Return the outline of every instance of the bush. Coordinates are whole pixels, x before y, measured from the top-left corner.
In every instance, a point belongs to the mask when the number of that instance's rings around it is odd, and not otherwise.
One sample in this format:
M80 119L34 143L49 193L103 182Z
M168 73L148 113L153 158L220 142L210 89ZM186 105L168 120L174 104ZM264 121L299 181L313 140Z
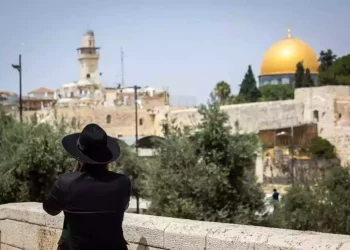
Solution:
M73 161L63 150L60 142L63 135L48 125L44 124L39 125L20 123L13 119L8 119L4 124L4 113L1 113L0 122L0 189L0 203L31 201L42 201L52 186L58 174L68 171L73 165Z
M71 127L62 116L59 120L57 116L53 126L46 124L37 124L37 120L32 119L32 123L20 123L0 108L0 203L35 201L39 202L44 200L45 196L50 190L55 180L59 174L69 171L73 169L75 160L66 153L62 147L61 142L62 137L70 132ZM142 196L141 192L145 173L141 167L145 167L145 162L141 165L139 159L130 149L122 145L122 156L117 163L112 164L112 170L123 172L129 175L133 182L133 194ZM71 126L75 126L75 122L72 122Z
M270 226L294 229L299 230L309 230L329 233L350 234L350 176L349 169L341 167L335 167L330 172L323 180L316 184L311 186L296 186L289 189L286 195L284 195L280 206L276 206L274 214L268 220Z
M327 140L320 137L315 137L310 141L309 150L310 154L315 158L331 159L336 158L335 147Z
M199 111L203 118L194 135L189 128L181 129L172 126L168 131L166 140L160 142L159 154L155 159L155 163L150 170L148 183L151 195L150 197L151 205L148 212L155 215L185 218L190 219L248 224L257 224L259 219L253 214L263 208L263 192L261 188L256 182L254 172L258 141L256 135L245 135L231 134L231 128L227 126L228 116L219 109L218 105L210 105L206 107L202 106Z

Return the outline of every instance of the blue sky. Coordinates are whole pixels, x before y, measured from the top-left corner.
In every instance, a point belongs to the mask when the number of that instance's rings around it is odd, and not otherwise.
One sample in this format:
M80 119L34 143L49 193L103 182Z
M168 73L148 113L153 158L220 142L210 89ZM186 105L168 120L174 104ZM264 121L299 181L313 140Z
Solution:
M153 86L157 88L168 87L171 94L177 95L196 96L198 103L205 101L217 81L225 80L230 84L233 92L237 92L248 65L252 65L255 75L259 76L260 64L265 51L276 41L286 36L288 25L292 30L292 35L301 39L310 45L318 54L320 50L331 48L338 56L350 53L350 33L348 32L350 1L344 0L330 1L318 0L301 1L253 0L249 1L223 0L210 1L206 0L170 1L160 0L128 1L112 0L56 0L0 0L0 90L18 91L18 73L9 66L17 62L19 53L23 53L23 88L25 93L42 86L54 89L65 83L78 79L79 71L76 48L80 46L81 37L88 28L95 30L96 44L102 48L99 68L106 86L116 86L120 79L120 46L124 47L125 75L125 85Z

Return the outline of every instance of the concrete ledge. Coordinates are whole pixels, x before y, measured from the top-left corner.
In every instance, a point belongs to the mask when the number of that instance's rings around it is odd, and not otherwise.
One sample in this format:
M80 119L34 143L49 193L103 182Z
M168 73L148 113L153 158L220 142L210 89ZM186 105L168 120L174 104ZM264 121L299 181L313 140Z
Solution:
M304 249L309 250L313 249L326 250L343 250L350 249L350 236L342 235L327 234L270 228L218 223L195 221L154 216L131 214L126 214L123 225L125 238L129 243L129 249L146 250L167 249L200 250L214 250L227 249L246 250L250 249L259 250L285 250L289 249L298 250ZM60 236L63 222L63 214L53 217L46 214L42 209L42 203L13 203L0 206L0 250L22 249L35 250L44 250L57 249L57 242Z

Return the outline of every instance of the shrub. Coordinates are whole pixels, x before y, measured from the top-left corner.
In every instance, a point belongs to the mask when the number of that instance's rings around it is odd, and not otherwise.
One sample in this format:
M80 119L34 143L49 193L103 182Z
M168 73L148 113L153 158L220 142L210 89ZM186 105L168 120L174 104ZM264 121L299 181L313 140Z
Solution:
M327 140L320 137L314 137L310 142L309 149L310 153L314 158L318 158L329 159L336 158L335 147Z
M32 124L20 123L13 119L5 124L0 116L0 153L1 157L0 166L0 203L27 201L42 201L52 186L58 174L68 171L73 165L73 161L63 150L60 142L63 135L48 125L44 124L36 125Z
M274 214L268 220L269 226L294 229L299 230L309 230L329 233L350 234L350 176L349 169L341 167L334 167L325 178L318 183L310 186L296 186L289 189L286 195L284 195L280 206L276 206Z
M202 106L199 111L202 116L202 120L195 133L189 128L181 129L174 127L168 128L167 139L162 142L154 165L150 170L148 183L151 195L150 197L151 205L148 212L151 214L191 219L237 223L245 224L258 222L254 213L263 207L263 191L256 182L254 172L256 153L258 146L258 141L256 135L245 135L231 134L231 128L227 126L228 118L227 114L221 111L217 105L210 105L206 107Z

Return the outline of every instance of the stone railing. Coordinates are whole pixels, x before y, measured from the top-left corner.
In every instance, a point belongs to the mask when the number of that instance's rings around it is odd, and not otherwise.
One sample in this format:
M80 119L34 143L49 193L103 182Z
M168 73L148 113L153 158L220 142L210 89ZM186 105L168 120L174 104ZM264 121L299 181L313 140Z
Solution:
M129 243L129 249L140 250L173 249L194 250L223 250L227 249L246 250L250 249L261 250L283 250L292 249L297 250L302 249L309 250L313 249L326 250L343 250L350 249L350 236L326 234L269 228L217 223L204 222L153 216L130 214L126 214L124 221L124 234L126 239ZM37 250L46 250L57 249L57 242L60 236L63 219L62 214L54 217L48 215L43 211L41 203L13 203L0 206L0 250L16 250L20 249Z

